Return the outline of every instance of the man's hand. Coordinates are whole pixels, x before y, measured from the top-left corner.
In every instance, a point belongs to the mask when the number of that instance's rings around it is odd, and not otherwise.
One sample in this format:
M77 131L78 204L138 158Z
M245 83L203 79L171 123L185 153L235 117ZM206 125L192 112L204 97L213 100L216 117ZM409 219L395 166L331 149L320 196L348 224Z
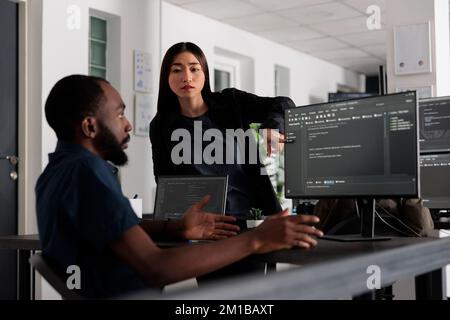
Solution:
M264 129L263 132L263 136L264 140L266 143L267 152L267 156L269 157L274 153L280 153L284 149L285 139L285 135L280 133L278 130L270 129Z
M264 253L276 250L287 249L297 246L302 248L309 249L317 245L317 241L313 238L323 236L322 232L310 225L315 224L319 222L319 218L311 215L306 215L288 216L288 209L278 214L268 218L257 228L253 232L256 237L256 253Z
M183 216L181 220L182 224L182 237L189 240L219 240L234 236L240 231L239 227L230 223L237 221L234 217L226 216L217 214L209 213L203 211L204 206L209 202L210 196L206 196L199 202L190 207Z

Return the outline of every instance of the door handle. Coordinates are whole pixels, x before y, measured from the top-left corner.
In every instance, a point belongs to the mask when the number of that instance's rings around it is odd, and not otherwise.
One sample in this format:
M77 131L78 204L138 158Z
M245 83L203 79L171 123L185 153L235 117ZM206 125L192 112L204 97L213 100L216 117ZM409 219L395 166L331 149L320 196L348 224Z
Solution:
M0 160L5 160L9 161L12 166L17 166L18 162L19 162L19 158L16 156L7 156L5 157L0 157ZM18 175L17 171L13 170L10 174L10 179L14 181L17 181L18 177Z
M13 181L17 181L18 177L18 173L16 171L12 171L10 174L10 179Z
M0 157L0 160L7 160L12 164L10 165L16 166L18 164L19 160L20 159L16 156L14 155L12 156Z

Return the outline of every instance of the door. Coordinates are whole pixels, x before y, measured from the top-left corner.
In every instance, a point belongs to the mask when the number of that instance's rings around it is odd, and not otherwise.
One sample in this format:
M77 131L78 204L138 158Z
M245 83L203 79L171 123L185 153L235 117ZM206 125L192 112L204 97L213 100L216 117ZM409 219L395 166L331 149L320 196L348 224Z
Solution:
M0 236L17 234L18 230L17 195L17 168L16 157L18 150L18 135L17 131L18 123L18 87L17 89L18 77L18 5L8 0L0 0L0 121ZM16 252L0 250L0 300L9 300L16 299L17 293L16 285L17 273L16 269L17 261Z

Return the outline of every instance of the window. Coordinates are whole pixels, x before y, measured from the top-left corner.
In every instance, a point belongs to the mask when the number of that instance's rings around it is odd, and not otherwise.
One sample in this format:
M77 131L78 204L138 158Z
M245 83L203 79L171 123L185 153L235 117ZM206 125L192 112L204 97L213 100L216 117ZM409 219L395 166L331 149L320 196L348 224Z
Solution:
M290 94L290 70L287 68L280 66L276 65L275 68L275 96L289 96Z
M241 54L217 47L214 47L214 61L211 68L214 72L214 78L211 76L211 84L216 92L228 87L234 87L241 90L249 92L254 92L255 88L254 83L255 70L254 61L251 57L245 56Z
M231 86L231 73L227 71L216 69L214 69L214 75L215 91L219 92L226 88L232 87Z
M121 17L93 9L89 9L90 22L89 31L89 50L88 73L93 76L97 76L105 79L111 83L117 90L120 90L121 84Z
M231 58L218 55L217 54L215 58L214 71L214 91L219 92L226 88L235 87L239 86L238 76L240 67L239 66L239 61Z
M89 50L89 75L100 77L106 79L107 77L107 21L103 19L97 17L91 16L90 19Z

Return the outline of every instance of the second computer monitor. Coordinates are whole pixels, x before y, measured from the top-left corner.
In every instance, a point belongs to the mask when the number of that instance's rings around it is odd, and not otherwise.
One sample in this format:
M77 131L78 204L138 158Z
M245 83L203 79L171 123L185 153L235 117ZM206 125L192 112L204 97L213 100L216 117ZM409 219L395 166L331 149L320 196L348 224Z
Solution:
M287 143L285 159L286 181L286 197L291 198L358 197L376 198L398 196L417 197L419 193L418 178L418 150L417 101L415 91L397 94L373 97L341 102L321 104L290 109L285 111L285 123Z
M442 97L440 98L434 98L421 100L419 104L420 124L420 149L421 153L450 152L450 97Z
M450 154L436 154L434 155L423 155L420 157L421 177L421 193L425 206L431 209L442 210L450 210Z

